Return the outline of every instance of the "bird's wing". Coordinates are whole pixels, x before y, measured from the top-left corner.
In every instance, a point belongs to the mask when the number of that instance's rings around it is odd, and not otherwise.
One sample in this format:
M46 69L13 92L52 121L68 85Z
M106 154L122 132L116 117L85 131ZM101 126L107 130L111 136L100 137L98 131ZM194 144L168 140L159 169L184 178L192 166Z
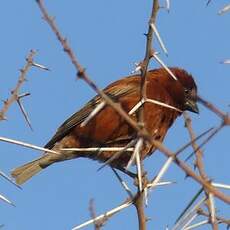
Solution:
M64 137L75 127L85 120L89 115L102 101L101 97L97 95L91 100L81 109L66 120L57 130L57 131L50 141L44 147L50 149L56 144L54 143L58 142ZM134 92L136 91L135 86L134 88L132 84L130 84L123 88L119 87L119 85L119 84L110 85L113 87L107 87L104 91L107 95L108 96L115 101L119 99L121 97Z

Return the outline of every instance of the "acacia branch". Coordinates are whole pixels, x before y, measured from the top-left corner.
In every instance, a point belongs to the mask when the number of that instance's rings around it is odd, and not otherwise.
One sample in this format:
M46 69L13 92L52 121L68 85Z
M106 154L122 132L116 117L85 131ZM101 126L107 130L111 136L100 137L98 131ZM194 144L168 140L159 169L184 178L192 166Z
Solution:
M217 189L213 186L212 186L210 182L208 182L204 181L202 177L196 174L186 163L182 161L172 152L166 148L163 144L158 141L154 140L152 140L152 142L163 154L169 158L169 157L173 157L174 161L174 163L186 173L186 175L190 176L191 177L200 184L206 189L221 200L228 204L230 204L230 196L226 195Z
M192 125L192 121L190 117L187 112L185 112L183 113L185 121L185 126L189 132L190 138L193 144L192 145L193 148L196 155L196 162L195 164L197 167L200 175L204 181L209 182L210 180L206 174L204 168L203 157L203 153L194 140L195 140L196 136L193 130ZM209 211L209 214L210 222L212 226L213 230L217 230L218 228L218 226L215 214L215 208L213 204L212 194L207 190L204 187L204 190L208 199L206 203Z
M228 228L230 225L230 219L226 219L222 217L218 216L216 216L216 218L218 222L218 223L222 223L227 225ZM207 217L209 217L209 213L206 212L200 208L197 210L197 214L200 215Z
M120 116L124 118L124 120L142 136L148 136L147 132L143 130L141 130L137 123L125 112L119 104L113 102L113 100L106 95L103 91L99 89L96 85L90 78L87 74L85 70L81 65L69 44L66 38L64 38L54 21L54 19L50 16L49 15L44 5L44 1L42 0L36 0L37 3L42 13L43 17L48 24L51 28L54 33L61 44L64 50L70 59L77 72L77 76L81 79L85 81L98 95L100 95L103 100L117 112Z
M34 50L31 50L26 59L26 63L24 67L20 70L21 73L18 80L16 87L11 91L11 95L8 99L4 101L4 105L2 109L0 111L0 120L5 120L6 118L5 114L9 109L12 104L17 101L18 101L19 97L19 91L21 87L26 80L26 75L29 70L30 70L33 65L33 58L36 53Z
M230 123L230 116L226 113L225 113L215 106L215 105L199 96L198 97L198 101L211 111L221 118L223 121L223 125L228 125L229 127Z
M96 213L94 200L92 199L90 199L89 206L89 210L91 218L94 219L96 218ZM102 226L103 226L105 221L106 221L106 218L103 219L99 221L95 221L94 224L94 230L100 230Z
M153 54L152 44L154 31L152 26L151 25L155 23L157 15L159 8L159 4L158 0L153 0L153 2L151 14L149 21L146 46L145 57L141 64L141 86L140 90L141 100L142 100L146 101L147 97L147 73L149 62ZM134 204L136 208L138 217L139 225L139 229L141 230L145 230L146 228L146 218L144 210L145 189L140 189L144 186L139 183L143 183L141 179L140 181L140 177L144 176L144 180L146 180L146 175L143 175L143 165L142 161L138 161L137 162L138 156L140 160L139 154L144 146L143 147L143 142L140 143L142 143L139 150L138 154L136 158L136 162L138 174L139 185L139 192L138 190L139 195L135 201ZM144 106L142 106L138 114L138 119L140 126L143 130L145 129L144 116ZM142 140L142 138L138 139Z
M190 176L204 187L210 192L217 197L227 203L230 203L230 197L224 194L215 188L208 182L205 181L202 177L198 175L188 166L183 161L179 160L177 156L173 153L167 149L159 142L155 140L148 134L144 128L139 126L121 107L119 104L115 104L103 91L99 89L86 73L85 69L81 66L69 44L59 31L53 19L49 16L47 11L44 5L43 0L36 0L44 18L51 28L60 42L64 50L69 57L76 70L78 77L86 82L97 94L101 96L105 103L112 107L119 115L123 117L126 122L135 130L136 130L139 137L143 137L150 142L163 153L168 157L172 157L174 161L186 174ZM141 68L142 72L143 79L146 78L146 74L149 61L153 52L150 44L152 40L152 31L149 36L147 36L146 54L147 56L141 65L145 66ZM153 0L153 8L151 17L150 24L155 22L156 14L158 10L158 0ZM144 98L146 94L146 82L147 81L143 80L141 91ZM140 219L143 223L145 222L145 218L140 217ZM226 115L224 115L225 122L230 120L230 119L226 120ZM141 205L143 208L143 201ZM144 226L144 224L140 225Z

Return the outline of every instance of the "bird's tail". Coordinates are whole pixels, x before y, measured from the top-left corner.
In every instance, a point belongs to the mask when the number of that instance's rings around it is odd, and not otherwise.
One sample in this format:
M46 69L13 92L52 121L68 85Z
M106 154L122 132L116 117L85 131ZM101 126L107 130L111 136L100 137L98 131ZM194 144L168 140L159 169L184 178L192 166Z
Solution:
M12 177L14 177L17 184L21 185L22 184L28 180L33 176L38 173L43 169L47 167L54 162L49 161L49 155L45 155L35 160L25 164L15 169L11 172ZM43 163L46 162L46 164Z

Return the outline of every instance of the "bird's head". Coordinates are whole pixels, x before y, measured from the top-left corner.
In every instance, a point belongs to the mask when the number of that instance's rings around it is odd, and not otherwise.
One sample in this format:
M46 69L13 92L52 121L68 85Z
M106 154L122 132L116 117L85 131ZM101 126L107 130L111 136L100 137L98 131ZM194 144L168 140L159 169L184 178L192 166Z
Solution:
M199 113L199 109L197 105L197 87L195 82L192 76L186 71L182 69L176 68L171 68L172 71L175 75L183 88L184 92L184 106L183 110L187 110L195 113Z
M167 91L172 97L178 106L182 111L186 111L187 110L195 113L199 113L199 110L197 104L197 87L192 75L183 69L175 67L171 67L173 68L170 68L171 72L176 76L177 80L173 79L173 78L166 70L162 68L156 71L160 71L160 75L161 75L159 79L163 78L162 79L161 83L163 83L165 88Z

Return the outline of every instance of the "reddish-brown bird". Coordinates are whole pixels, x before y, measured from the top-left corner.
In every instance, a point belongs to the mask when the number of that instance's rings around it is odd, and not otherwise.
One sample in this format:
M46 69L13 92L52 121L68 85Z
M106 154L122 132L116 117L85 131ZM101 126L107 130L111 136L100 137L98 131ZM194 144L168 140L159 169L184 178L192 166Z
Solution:
M116 152L85 152L63 151L62 148L110 147L117 147L126 146L130 141L136 137L136 132L111 106L107 105L96 114L85 126L80 126L89 115L103 100L97 95L80 110L67 119L58 129L56 133L52 138L44 147L61 153L59 154L47 153L42 157L13 170L12 175L18 184L22 184L43 169L54 163L80 157L84 157L103 162L107 162ZM198 108L196 103L197 89L196 85L191 75L184 70L179 68L169 68L178 79L175 81L165 69L161 68L152 70L147 73L147 98L159 101L178 109L168 108L164 106L146 102L144 105L144 120L146 129L156 140L163 141L167 131L181 112L187 110L198 113ZM141 84L141 79L140 75L133 75L121 79L111 84L103 90L115 103L120 103L121 107L128 113L140 100L141 96L140 92ZM133 153L126 151L109 163L114 167L125 167ZM143 159L147 156L153 153L156 148L151 144L146 142L141 152L141 158ZM136 121L138 110L130 117Z

